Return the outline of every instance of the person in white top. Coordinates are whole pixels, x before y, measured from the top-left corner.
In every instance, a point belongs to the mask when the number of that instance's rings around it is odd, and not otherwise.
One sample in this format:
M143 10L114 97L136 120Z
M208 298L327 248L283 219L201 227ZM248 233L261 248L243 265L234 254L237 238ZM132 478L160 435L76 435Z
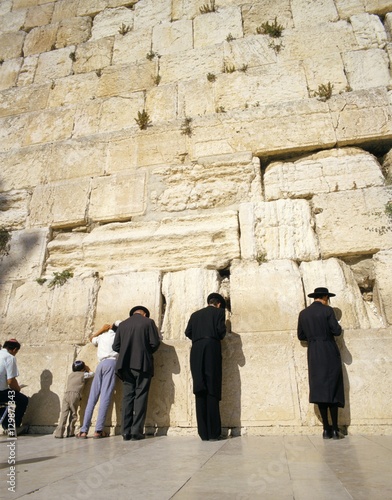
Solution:
M106 416L115 384L115 369L118 353L112 350L112 346L117 328L120 323L119 319L112 325L106 324L99 330L90 336L90 340L97 348L97 355L99 363L96 369L89 396L84 416L83 424L79 433L75 436L78 438L86 439L91 423L93 412L99 398L100 402L94 436L94 438L101 438L109 436L104 430Z

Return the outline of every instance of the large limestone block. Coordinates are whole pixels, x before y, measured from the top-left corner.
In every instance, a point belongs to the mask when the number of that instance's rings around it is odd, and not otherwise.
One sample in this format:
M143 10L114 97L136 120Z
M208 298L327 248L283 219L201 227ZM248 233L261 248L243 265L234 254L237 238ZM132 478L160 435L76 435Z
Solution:
M54 23L62 21L66 19L72 18L77 16L79 0L56 0L52 17L52 22Z
M46 106L50 89L49 85L42 85L38 86L32 86L24 88L15 88L4 91L0 93L0 116L5 116L16 115L33 111L43 110Z
M2 275L2 279L0 281L0 317L2 320L5 316L7 308L10 298L12 290L13 284L11 281L2 281L3 277ZM1 267L1 262L0 265Z
M172 120L176 119L178 115L185 116L186 113L178 109L181 107L180 98L177 94L177 90L181 85L180 82L178 86L174 84L164 85L160 85L150 90L147 95L145 100L146 102L145 108L151 119L152 124L153 123ZM188 109L189 116L194 114L193 109ZM198 86L193 86L196 87L198 90Z
M103 101L101 108L101 113L99 125L99 132L109 132L132 128L136 126L135 118L138 118L138 111L144 109L144 92L134 92L128 97L112 97Z
M135 2L134 8L135 12L135 19L134 23L135 29L140 29L145 28L150 29L154 25L161 23L167 23L171 21L172 5L172 0L143 0L143 2Z
M379 252L374 256L376 280L379 296L388 324L392 325L392 286L390 277L392 260L392 251L389 250Z
M74 276L67 281L64 285L52 287L52 298L46 337L46 342L52 344L80 344L86 342L92 327L99 284L98 278L92 276L90 277ZM44 282L43 287L48 286ZM73 272L78 271L74 269Z
M107 148L105 171L109 174L111 174L123 171L129 171L135 167L136 167L136 141L134 137L124 138L125 139L112 140L108 143Z
M328 288L331 292L337 295L331 299L331 307L337 308L336 313L337 319L341 320L341 324L344 329L357 328L369 328L370 326L368 315L361 292L353 274L349 267L343 262L338 259L332 258L331 259L308 262L302 262L300 268L306 296L310 293L317 287L323 286ZM313 299L306 298L307 304L309 306Z
M2 173L1 188L5 191L24 189L33 187L44 181L46 174L46 169L48 157L48 148L38 146L34 146L29 148L21 148L16 151L7 152L0 155L0 159L2 167Z
M377 88L361 91L344 93L335 96L327 102L329 107L335 128L338 145L342 146L346 144L351 145L362 142L367 139L381 138L389 138L392 132L392 121L390 115L388 91L384 88Z
M74 267L92 269L101 272L111 270L157 270L174 271L192 267L200 267L222 269L226 267L231 260L239 257L238 230L237 213L231 211L198 216L166 219L159 221L151 221L147 224L140 222L133 222L118 224L108 224L97 228L87 235L82 236L75 234L61 234L49 243L48 269L55 270L69 266L72 262Z
M151 50L151 34L144 29L142 30L133 30L123 36L119 35L115 36L114 41L112 61L113 65L132 64L139 60L144 60Z
M226 41L223 46L224 52L224 64L228 67L234 67L238 70L245 67L249 69L269 64L273 64L277 62L277 56L274 50L269 46L270 42L266 36L255 35L253 36L248 36L228 42Z
M241 234L240 238L242 258L261 261L278 259L288 259L306 261L317 259L319 255L317 237L314 230L314 222L309 204L306 200L285 200L281 199L273 202L245 203L240 206L239 214Z
M130 220L132 216L139 215L143 213L145 209L145 196L146 172L141 172L123 173L115 174L110 176L98 177L92 180L88 215L91 220L108 222L113 221Z
M190 378L189 361L189 344L182 341L168 341L164 340L154 355L154 376L152 380L149 395L148 406L145 425L148 433L152 433L156 430L156 435L164 435L177 427L189 427L191 423L191 402L194 398L192 392L192 387Z
M52 432L59 419L62 399L65 391L67 378L72 369L72 364L75 359L75 348L70 345L57 345L33 346L23 345L18 355L17 360L20 375L18 379L21 384L25 384L28 386L22 390L30 398L28 408L22 421L30 426L30 431L38 433L48 433Z
M22 115L20 116L16 116L10 117L0 118L0 152L8 151L14 149L18 149L22 147L24 138L25 130L29 119L28 115Z
M10 230L16 230L24 228L29 209L30 193L27 191L10 191L5 193L0 193L0 205L1 209L0 216L0 227L9 229Z
M59 78L65 77L71 74L72 70L72 60L70 56L74 50L73 46L64 48L49 52L44 53L39 56L36 72L35 79L34 78L35 83L40 84L50 82Z
M160 60L160 74L164 83L190 79L194 79L200 77L206 77L208 73L217 74L221 73L223 68L223 54L220 46L214 46L210 47L196 48L187 51L185 59L183 53L175 53L167 55Z
M240 108L245 109L249 106L255 106L273 104L304 99L308 97L307 83L302 64L295 62L281 64L268 64L245 72L241 71L237 71L233 73L220 76L214 87L215 93L216 104L218 108L222 106L225 110L236 109Z
M351 16L350 21L357 41L360 48L383 48L387 42L387 35L383 23L377 15L372 15L364 13Z
M4 0L1 5L0 8L0 15L4 15L12 11L12 0Z
M151 209L155 211L171 212L176 211L203 209L207 209L211 207L237 206L242 202L261 199L261 190L260 169L258 160L252 162L251 153L240 155L234 155L230 158L219 157L207 159L195 165L184 165L161 167L155 169L150 176ZM181 183L177 182L181 178Z
M92 22L91 17L79 17L77 18L66 19L60 22L57 34L56 43L56 48L60 48L72 45L77 45L87 41L90 37Z
M79 74L57 79L49 95L48 103L48 107L61 107L67 105L77 104L80 109L82 103L94 100L97 94L97 90L99 85L99 77L94 73L89 73L87 74Z
M125 6L128 6L131 10L133 4L137 3L138 0L90 0L87 2L78 2L77 15L82 16L90 15L94 17L98 13L107 9Z
M201 14L195 17L193 24L194 34L194 47L198 48L221 43L230 35L234 38L242 38L243 36L241 11L238 6L224 8L218 9L214 12L205 14Z
M78 45L76 52L76 60L73 65L73 69L75 73L86 73L103 69L111 64L112 54L114 40L113 36L108 38L105 38L88 42ZM91 75L87 76L91 79Z
M332 90L333 94L346 91L348 86L347 77L345 72L341 54L336 52L328 54L321 58L319 56L308 58L302 61L303 67L308 85L310 98L314 96L315 92L319 92L319 87L322 85L327 85L329 81L333 86Z
M268 166L264 175L264 183L266 200L273 200L283 198L308 198L315 194L349 190L384 185L384 180L379 163L374 156L358 148L341 148L319 152L293 162L274 162Z
M34 78L36 69L38 62L39 55L34 55L32 56L28 56L23 58L23 63L19 75L17 85L18 83L18 87L22 87L30 85L34 82Z
M27 56L41 53L53 50L55 46L56 39L58 27L58 24L49 24L42 27L38 27L33 29L27 34L25 42L23 48L24 55Z
M102 103L102 99L94 99L96 100L89 101L79 106L75 113L74 122L74 126L72 134L72 138L81 138L93 136L99 132L99 122Z
M193 24L191 20L185 20L187 19L163 24L159 24L154 27L152 35L152 50L162 56L163 55L175 52L179 52L192 49L193 47Z
M242 389L236 393L225 384L223 396L229 397L231 401L222 398L223 413L222 420L229 423L233 417L230 413L230 403L241 410L240 419L242 426L300 425L300 414L295 375L295 362L293 354L292 339L290 333L269 332L268 335L257 334L241 335L242 346L238 347L238 341L233 347L241 350L235 354L236 363L232 361L227 368L233 365L234 373L234 383ZM229 336L224 342L228 349L234 339ZM223 363L224 379L230 376L226 371L225 361L230 361L224 358ZM243 362L238 367L234 364ZM254 312L249 310L250 315Z
M149 272L128 272L121 274L113 272L105 273L98 292L94 325L96 331L105 323L113 323L117 320L123 320L128 318L130 310L135 306L140 305L147 307L150 312L150 318L154 320L159 330L161 322L161 312L162 308L161 299L161 281L162 279L160 271L153 271Z
M137 91L144 91L149 89L154 86L155 68L154 66L150 61L146 60L127 66L110 67L103 70L102 75L99 80L98 97L105 97L114 96L118 97L123 96L127 96L131 93Z
M0 7L0 34L16 32L22 29L24 25L26 17L27 10L23 9L16 11L11 12L6 8L7 2L3 1Z
M43 5L37 5L28 9L24 25L24 29L27 31L39 26L44 26L50 24L54 8L55 3L47 3Z
M338 11L340 18L347 20L353 15L362 13L367 11L365 7L364 2L359 2L356 0L335 0L336 7Z
M168 127L156 128L152 127L151 131L144 131L136 136L136 164L141 167L166 164L175 161L182 164L187 154L186 141L186 136L180 131L180 124L178 124L178 128L172 129Z
M91 40L95 40L119 34L119 30L122 25L129 26L132 30L134 21L134 14L133 10L122 7L111 9L105 9L94 17L91 35Z
M165 274L162 281L162 293L166 301L166 305L163 323L161 330L164 340L168 339L185 340L184 334L190 315L197 310L207 306L206 300L209 293L215 292L219 292L219 276L216 270L197 269L195 268L171 273Z
M391 196L387 188L376 187L365 189L316 195L313 199L313 210L315 214L316 230L319 241L322 258L340 255L347 255L371 254L378 251L391 248L392 242L391 222L384 210Z
M28 118L28 122L25 128L25 132L23 142L23 146L27 146L40 143L49 143L55 141L65 140L70 138L73 131L75 110L67 108L63 109L57 108L53 110L49 110L39 113L32 113Z
M12 33L8 33L0 34L0 59L6 60L9 59L17 58L22 56L22 49L26 35L23 31Z
M290 330L296 327L298 314L303 306L303 293L301 279L298 266L291 261L285 260L267 262L260 265L254 262L239 262L232 265L230 282L231 294L231 308L232 314L231 319L233 332L243 334L257 332L276 332Z
M21 58L16 58L3 62L0 67L0 91L5 90L3 89L8 89L15 86L18 79L20 69L22 65L23 59Z
M9 245L9 251L8 255L2 257L0 261L1 277L2 280L25 280L38 278L41 274L44 265L46 254L46 246L49 235L49 230L46 228L42 229L28 229L11 232L11 239Z
M216 84L210 83L204 75L196 79L188 80L179 83L175 86L178 90L178 97L176 101L178 108L178 115L184 117L188 116L207 115L215 113L217 108L215 98L215 90ZM174 93L172 93L173 97L177 97ZM219 80L220 76L217 77Z
M86 219L86 211L90 188L90 178L80 178L37 186L34 190L30 206L30 215L29 222L31 226L41 226L48 225L54 227L66 227L80 225L84 224Z
M242 12L244 31L244 35L251 35L255 34L258 27L260 27L263 23L268 22L273 23L276 17L278 23L282 25L286 29L294 27L292 15L291 4L290 0L266 0L266 1L254 3L253 4L249 3L242 5Z
M368 89L375 87L385 87L389 85L391 81L389 71L389 61L388 56L384 50L376 48L358 51L349 51L343 54L343 58L348 81L350 86L353 90Z
M299 29L303 28L307 28L311 25L317 24L316 25L330 22L330 23L338 21L339 17L334 0L320 0L316 3L305 0L291 0L291 7L295 28Z

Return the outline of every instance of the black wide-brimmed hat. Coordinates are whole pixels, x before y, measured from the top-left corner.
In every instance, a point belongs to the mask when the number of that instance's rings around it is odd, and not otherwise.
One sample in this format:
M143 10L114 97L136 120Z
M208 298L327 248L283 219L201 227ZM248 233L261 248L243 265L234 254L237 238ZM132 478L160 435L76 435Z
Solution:
M222 308L226 308L226 302L223 296L218 293L212 293L208 295L207 300L207 305L211 299L215 299L219 301L221 305Z
M313 298L319 298L324 296L333 297L337 295L329 292L328 288L322 287L317 287L319 288L315 288L313 293L308 294L308 297Z
M149 318L150 317L150 313L148 309L145 307L140 305L133 307L130 311L129 316L132 316L136 311L141 310L145 312L147 317Z

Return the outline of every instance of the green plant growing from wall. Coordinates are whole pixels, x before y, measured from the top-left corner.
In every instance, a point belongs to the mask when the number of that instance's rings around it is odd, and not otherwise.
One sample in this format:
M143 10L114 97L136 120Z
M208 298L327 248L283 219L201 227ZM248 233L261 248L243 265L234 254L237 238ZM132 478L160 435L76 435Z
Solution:
M323 84L319 85L318 90L314 92L314 95L320 99L318 100L324 101L324 102L330 99L332 95L333 87L333 86L329 81L327 84Z
M11 239L11 235L9 231L3 228L1 229L0 230L0 256L8 255L8 245Z
M231 42L235 40L235 39L230 32L226 38L226 41L229 42Z
M191 126L192 120L192 118L186 116L181 126L182 135L186 135L189 137L191 137L193 131Z
M223 73L232 73L236 71L236 69L234 65L229 64L225 63L223 69Z
M274 50L275 54L279 54L283 48L283 44L281 41L278 43L272 40L271 41L267 46L273 50Z
M0 66L4 63L4 59L2 58L0 58Z
M139 110L137 118L135 118L135 120L141 130L146 130L150 123L150 117L148 113L147 113L145 109L144 109L140 112Z
M118 30L118 33L123 36L129 32L131 31L131 27L129 25L125 25L123 22Z
M69 279L73 277L73 273L71 269L65 269L64 271L60 272L53 272L53 276L54 276L48 285L49 288L53 288L57 286L63 286Z
M47 280L44 278L37 278L36 281L39 285L43 285Z
M248 65L246 64L242 64L244 65L240 68L239 72L240 71L244 73L246 73L248 69Z
M284 29L284 27L277 22L276 16L274 22L270 23L268 20L267 22L260 24L262 25L256 28L256 33L259 34L266 34L273 38L280 38Z
M154 83L157 87L161 81L161 77L158 73L154 79Z
M102 69L97 69L95 72L98 78L100 78L102 75Z
M205 4L200 7L199 10L201 14L211 13L212 12L216 12L215 1L216 0L211 0L209 4Z
M215 108L216 113L226 113L226 111L224 107L222 106L218 106L220 107L216 107L216 110Z
M390 200L385 206L385 212L389 219L392 221L392 200Z
M258 252L257 257L256 255L256 260L259 264L267 262L267 257L265 252Z
M215 74L211 73L208 73L207 76L207 80L210 82L214 82L216 81L216 77Z
M76 61L76 52L74 51L69 54L69 58L74 62Z
M156 57L159 55L155 52L151 50L149 50L151 51L146 54L146 58L151 61Z

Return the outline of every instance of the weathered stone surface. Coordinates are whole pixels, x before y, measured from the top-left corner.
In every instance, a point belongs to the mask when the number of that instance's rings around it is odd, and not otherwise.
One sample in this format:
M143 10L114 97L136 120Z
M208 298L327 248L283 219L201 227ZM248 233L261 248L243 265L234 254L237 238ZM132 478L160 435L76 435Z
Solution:
M23 47L23 51L25 56L33 55L52 50L55 46L56 39L58 27L58 24L45 25L47 26L39 27L35 28L28 33Z
M144 0L143 3L136 2L134 7L135 15L135 19L134 23L135 29L140 29L145 27L149 28L153 25L160 23L166 23L171 21L172 0Z
M207 306L206 300L209 293L215 292L219 292L219 276L217 271L193 268L182 271L165 274L162 281L162 293L166 302L166 306L162 328L162 335L165 340L169 339L184 340L185 338L184 332L191 314L197 310ZM196 282L198 286L194 286Z
M1 269L1 280L26 280L38 278L42 271L44 264L47 243L49 235L49 231L46 227L42 229L27 229L19 231L12 231L9 246L9 254L2 257L0 261Z
M0 216L0 227L5 228L9 228L10 230L21 229L25 227L26 220L29 210L30 193L26 191L11 191L9 192L0 194L0 205L1 209Z
M90 179L86 178L81 178L38 186L34 190L31 201L30 208L30 216L29 221L32 226L43 226L47 225L55 227L66 227L78 225L82 225L86 219L86 211L87 203L90 191Z
M316 195L313 199L313 212L315 213L316 229L322 256L324 258L341 255L348 255L370 254L390 248L392 243L391 222L385 211L385 206L389 202L391 195L387 188L378 187L350 191Z
M132 128L136 126L135 118L138 118L138 111L142 110L144 106L144 92L134 92L128 97L114 97L104 100L101 107L101 113L99 125L99 132L107 132Z
M139 60L145 60L147 55L151 50L151 34L146 32L146 30L133 30L124 35L117 35L114 37L113 56L113 65L132 64Z
M45 170L47 162L47 152L44 147L34 147L19 149L17 152L13 151L1 154L0 159L2 167L2 175L1 184L2 190L7 191L31 188L44 181L46 174Z
M313 97L315 93L320 91L319 87L328 85L328 81L333 86L332 91L333 95L338 93L347 91L348 85L347 78L341 55L340 53L330 53L321 58L319 56L308 58L303 61L303 67L309 91L309 97Z
M183 163L187 153L186 142L186 136L180 131L180 123L177 128L173 129L166 127L155 133L155 128L150 131L142 131L136 138L136 164L142 167L147 166L160 165L173 162Z
M46 83L47 82L70 75L72 71L72 60L70 56L74 49L69 47L41 54L39 57L34 81L38 84Z
M322 0L317 3L317 7L307 0L291 0L290 5L292 12L294 24L295 28L308 28L310 24L318 24L330 22L335 22L339 20L339 16L335 4L334 0ZM310 15L309 9L314 9L313 14L315 15Z
M72 138L82 138L91 136L99 132L99 121L101 108L102 104L102 100L96 100L88 101L82 105L76 110L74 118L74 127L72 133Z
M96 40L102 38L119 34L119 30L123 24L124 25L132 30L134 21L134 12L130 9L123 7L112 9L105 9L96 16L94 18L91 35L91 40Z
M245 203L240 206L239 213L241 232L241 254L243 258L255 260L262 262L267 260L286 259L305 261L317 259L319 255L319 251L317 239L314 229L314 222L309 204L306 200L285 200L281 199L273 202Z
M136 166L136 142L134 137L116 140L111 140L107 146L107 150L105 171L110 174L123 171L128 171Z
M22 49L26 34L20 31L15 33L10 33L0 34L0 58L4 60L16 58L22 56Z
M389 325L392 325L392 289L390 277L391 264L392 260L392 252L391 249L379 252L374 257L375 267L375 271L377 287L384 314Z
M256 35L238 39L229 42L225 42L223 46L224 54L224 64L228 67L234 66L238 70L247 66L247 69L255 68L269 64L273 64L277 62L277 56L274 50L270 46L270 42L269 37L265 36Z
M289 0L267 0L262 2L242 4L242 13L244 29L244 35L252 35L256 33L257 28L261 26L261 24L268 22L273 23L276 17L278 23L282 25L286 29L293 28L293 20L291 8L291 4Z
M154 67L150 61L146 60L129 66L112 67L104 69L99 81L98 96L101 97L115 96L119 97L123 96L127 96L132 92L144 90L151 88L154 84L154 76L155 78Z
M171 23L159 24L154 27L152 35L152 50L161 55L193 49L193 24L191 20L182 20L180 21L176 21Z
M0 67L0 91L10 88L15 86L18 78L19 73L22 63L22 58L16 58L18 59L13 59L3 62Z
M79 0L56 0L52 17L52 22L55 23L67 19L72 18L77 16L77 12L79 3ZM91 2L85 2L89 4Z
M86 268L101 272L111 270L152 270L157 269L172 271L193 267L202 267L221 269L226 267L231 260L239 257L238 232L237 216L235 212L221 212L210 215L204 215L151 221L147 224L131 222L105 225L97 228L87 235L61 234L48 244L49 251L48 268L69 267L71 257L74 265L79 269ZM146 245L149 250L146 254Z
M351 51L343 54L343 58L348 81L350 86L353 90L366 89L377 87L387 86L390 84L389 65L388 55L381 49L376 48L360 51Z
M93 41L78 45L76 52L76 60L73 64L74 73L87 73L91 71L101 70L111 64L112 54L114 39L113 37L109 37ZM88 76L91 80L91 75Z
M21 87L30 85L34 82L34 78L36 69L38 62L38 55L33 55L35 56L31 56L23 58L23 63L21 69L19 73L18 82L18 87Z
M94 221L103 221L108 222L113 221L130 220L132 216L139 215L145 211L145 196L146 172L116 174L109 176L94 178L92 181L88 214L90 219Z
M308 262L301 262L300 269L306 296L313 291L316 287L323 286L327 287L331 292L337 295L331 299L331 306L336 309L336 315L343 329L370 328L370 323L360 290L350 269L345 263L337 259L333 258L331 259ZM307 298L307 306L314 300Z
M88 40L90 36L92 21L90 17L84 17L80 18L76 18L66 19L60 22L57 34L56 41L56 48L60 48L65 47L71 45L76 45L84 42Z
M158 168L153 171L150 180L150 187L152 210L167 212L180 212L184 210L194 210L212 207L237 206L242 202L261 199L260 178L260 167L257 161L253 163L250 155L237 155L230 159L217 157L214 162L206 161L202 164L190 165L182 165ZM178 184L178 178L182 178L182 183Z
M232 331L239 334L243 334L255 332L278 332L290 330L296 328L298 313L303 307L303 293L301 279L298 266L291 261L285 260L267 262L260 265L254 262L236 262L231 268L230 286L231 290ZM291 283L289 287L283 284Z
M80 105L86 101L94 100L96 96L99 83L99 79L95 73L90 73L88 74L81 74L64 77L56 80L50 91L48 99L48 107L60 107L65 105L76 104Z
M16 32L20 30L24 27L27 11L25 10L14 11L10 12L11 11L6 8L7 2L2 1L0 9L0 34Z
M69 139L72 133L74 124L74 116L75 110L66 108L61 110L61 109L49 110L43 112L30 114L25 130L23 142L23 146L27 146L40 143L48 143L53 141Z
M226 8L219 9L215 12L205 14L201 14L195 17L193 24L194 36L194 47L198 48L220 43L223 42L229 34L234 38L242 38L243 34L242 25L241 11L239 7L228 7ZM227 33L220 27L224 26Z
M78 4L77 15L80 16L90 15L94 15L106 9L120 7L125 5L130 6L139 0L90 0L87 2L79 2Z
M14 88L0 93L0 116L5 116L16 115L29 112L34 110L37 111L46 107L47 102L50 89L48 85L43 85L41 86L33 86L20 89Z
M180 98L177 94L177 85L173 84L169 85L160 85L150 90L146 98L146 109L153 123L172 120L176 119L178 112L181 116L185 115L179 102ZM187 110L191 112L193 110Z
M45 26L51 22L52 15L54 8L55 3L47 3L43 5L39 5L29 8L27 11L26 20L25 18L24 28L29 31L33 28L40 26Z
M378 16L364 13L362 14L354 15L349 18L357 41L360 48L383 48L387 41L387 35L383 24Z
M374 156L357 148L341 148L328 151L323 151L293 162L281 162L271 163L266 170L264 177L265 195L267 200L273 200L281 198L308 198L317 193L324 193L366 188L376 186L384 186L384 180L379 163Z
M131 308L137 305L143 305L149 309L151 317L155 322L159 330L161 323L161 313L162 309L161 298L161 281L162 279L160 271L152 271L150 272L128 272L121 274L114 272L104 274L97 296L96 310L94 322L94 327L97 331L104 323L113 323L117 320L122 320L127 319Z
M28 115L20 115L22 116L0 118L0 152L8 151L12 149L17 149L22 147L25 128L28 122Z

